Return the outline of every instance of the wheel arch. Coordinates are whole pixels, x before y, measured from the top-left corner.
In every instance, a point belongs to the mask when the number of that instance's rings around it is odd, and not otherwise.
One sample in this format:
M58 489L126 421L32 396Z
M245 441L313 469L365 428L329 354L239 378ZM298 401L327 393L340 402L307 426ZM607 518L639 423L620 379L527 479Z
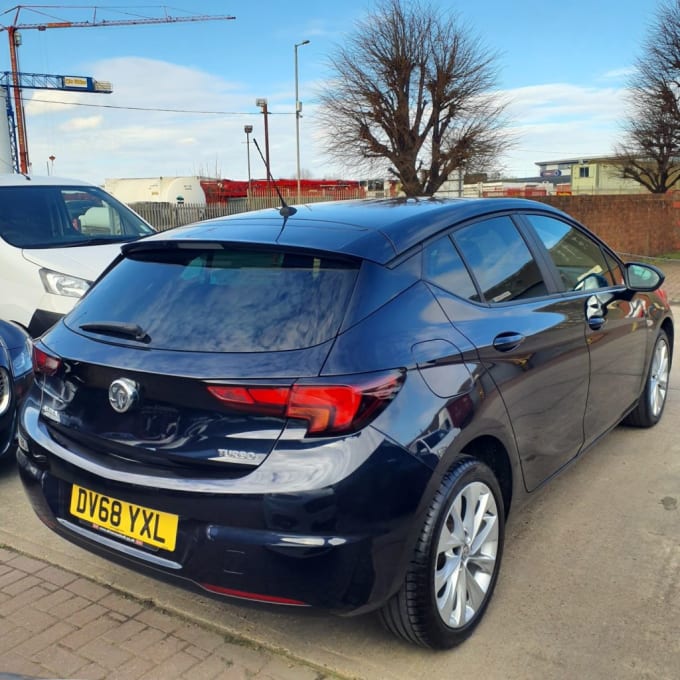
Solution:
M673 349L674 345L674 327L672 319L670 317L666 317L663 321L661 325L661 329L665 331L668 337L669 342L670 346L670 358L672 362Z
M461 453L481 461L491 469L498 481L503 497L504 513L506 518L509 513L513 496L513 469L508 451L499 439L490 435L482 435L467 443Z

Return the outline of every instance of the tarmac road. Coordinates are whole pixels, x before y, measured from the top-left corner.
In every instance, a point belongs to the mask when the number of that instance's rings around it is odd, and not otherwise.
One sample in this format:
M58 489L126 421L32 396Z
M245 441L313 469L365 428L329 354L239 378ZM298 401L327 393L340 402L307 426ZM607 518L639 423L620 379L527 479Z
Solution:
M680 677L680 367L675 363L664 419L651 431L619 427L545 489L521 514L510 516L504 560L496 592L485 619L470 640L456 650L436 653L401 643L384 631L374 615L344 620L316 611L248 606L228 600L214 600L145 577L109 563L75 547L46 530L30 509L14 469L0 470L0 546L35 557L107 585L232 638L239 638L291 659L345 677L387 680L484 676L488 680L560 679L675 680ZM300 676L291 668L291 678Z

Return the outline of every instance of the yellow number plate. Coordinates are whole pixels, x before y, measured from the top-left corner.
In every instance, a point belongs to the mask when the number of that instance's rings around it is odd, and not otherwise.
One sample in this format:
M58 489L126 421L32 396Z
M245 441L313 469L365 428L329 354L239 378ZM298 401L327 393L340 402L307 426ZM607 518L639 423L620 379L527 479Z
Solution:
M89 522L96 526L130 538L135 542L139 542L171 551L175 548L179 516L133 504L97 493L73 484L70 505L71 514Z

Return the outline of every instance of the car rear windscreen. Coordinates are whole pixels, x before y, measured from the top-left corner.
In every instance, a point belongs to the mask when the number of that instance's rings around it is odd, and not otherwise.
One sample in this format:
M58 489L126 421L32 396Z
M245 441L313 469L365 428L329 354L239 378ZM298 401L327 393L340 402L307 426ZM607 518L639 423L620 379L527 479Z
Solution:
M277 250L232 248L215 243L209 245L183 244L173 249L132 252L109 272L83 299L65 321L72 330L80 333L82 324L138 325L147 336L148 347L172 350L221 352L251 352L302 349L323 343L337 335L358 272L359 262L314 254Z

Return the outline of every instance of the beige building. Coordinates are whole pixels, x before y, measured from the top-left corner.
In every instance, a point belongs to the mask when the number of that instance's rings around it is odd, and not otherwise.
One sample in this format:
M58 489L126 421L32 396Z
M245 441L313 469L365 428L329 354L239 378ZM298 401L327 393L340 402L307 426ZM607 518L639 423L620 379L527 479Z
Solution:
M571 194L621 194L648 193L647 189L632 179L622 178L620 169L614 164L615 158L610 156L601 156L599 157L586 157L553 161L544 161L536 163L540 170L540 174L545 177L550 176L557 171L564 178L565 182L571 182Z

